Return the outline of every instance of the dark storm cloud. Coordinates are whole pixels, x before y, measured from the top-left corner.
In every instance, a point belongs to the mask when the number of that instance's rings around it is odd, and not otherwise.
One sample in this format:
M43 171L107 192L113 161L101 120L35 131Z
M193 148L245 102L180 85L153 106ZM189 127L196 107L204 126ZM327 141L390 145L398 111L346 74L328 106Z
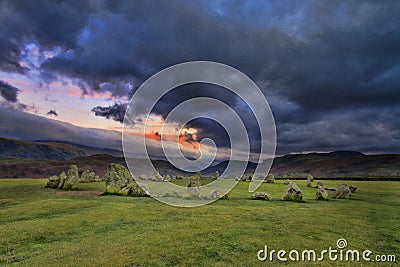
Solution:
M54 110L50 110L45 114L50 116L51 115L58 116L58 113Z
M389 147L400 134L396 131L383 131L379 129L396 129L399 125L392 115L400 104L400 29L400 3L396 1L161 1L109 1L93 2L71 1L66 2L36 1L2 1L0 11L0 69L22 71L27 67L20 65L21 47L27 41L37 41L41 47L49 48L60 47L61 52L43 62L40 68L42 79L56 79L61 76L73 77L84 91L93 90L109 91L123 103L107 107L94 107L92 111L97 115L122 122L126 104L123 100L128 98L142 82L157 71L177 63L194 60L210 60L228 64L244 72L260 86L269 101L277 123L279 150L285 152L308 150L327 150L346 147L368 151L373 150L374 136L386 136L378 142L383 147ZM165 117L176 104L190 97L208 95L224 99L236 110L242 110L251 137L257 144L259 131L247 108L234 96L211 91L208 86L194 86L187 90L174 92L167 96L155 107L154 112ZM229 143L221 130L210 122L199 120L189 125L199 129L199 138L209 136L220 139L225 147ZM364 125L369 125L370 135L360 131ZM380 116L363 116L372 111Z
M5 82L1 81L0 82L0 96L4 98L7 101L12 102L14 103L18 101L17 99L18 89Z
M34 40L38 41L42 46L50 48L54 46L59 46L65 49L77 48L76 38L81 31L94 8L91 6L90 1L48 1L44 0L34 1L7 1L0 1L0 66L3 70L21 72L27 69L20 64L21 48L25 41Z
M96 116L100 116L105 117L109 119L112 119L119 122L123 122L125 113L127 106L128 105L124 104L115 103L114 105L106 107L98 106L94 107L91 112L94 112Z

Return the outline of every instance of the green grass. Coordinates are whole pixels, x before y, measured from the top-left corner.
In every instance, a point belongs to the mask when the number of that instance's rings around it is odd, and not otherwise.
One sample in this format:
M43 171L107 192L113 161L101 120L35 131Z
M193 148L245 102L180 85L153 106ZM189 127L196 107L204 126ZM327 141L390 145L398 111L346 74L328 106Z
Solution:
M168 206L150 198L138 198L111 196L78 196L55 194L56 190L44 188L45 179L2 179L0 183L0 265L6 265L7 256L19 266L266 266L275 265L280 262L259 262L255 253L266 245L271 249L299 250L310 249L320 251L329 247L336 248L336 240L344 237L348 242L348 249L369 249L376 254L395 254L399 262L400 235L398 230L400 218L400 182L376 182L356 181L349 183L359 187L350 199L322 201L315 200L315 189L306 187L305 181L296 181L303 191L305 203L284 202L280 200L286 188L282 181L272 184L263 184L259 191L269 192L275 201L262 201L250 200L252 193L247 192L249 182L240 182L230 194L229 200L220 200L210 205L194 208L180 208ZM101 183L78 184L81 190L103 191L105 185ZM332 262L326 259L323 266L357 266L361 263L341 262ZM300 266L321 266L321 262L288 262L281 265ZM341 181L323 181L326 186L337 186ZM392 266L388 263L381 266Z

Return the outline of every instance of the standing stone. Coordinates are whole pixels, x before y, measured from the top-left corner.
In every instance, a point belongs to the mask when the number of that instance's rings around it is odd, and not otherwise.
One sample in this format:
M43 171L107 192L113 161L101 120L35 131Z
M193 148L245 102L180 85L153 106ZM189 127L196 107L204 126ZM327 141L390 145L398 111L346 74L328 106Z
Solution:
M294 201L301 202L303 197L302 193L300 189L294 182L290 182L285 193L282 198L283 200L288 201Z
M220 173L217 171L216 170L214 177L214 179L218 179L220 177Z
M189 177L189 180L187 186L187 192L189 195L189 197L196 198L200 197L200 189L201 183L200 178L201 180L201 176L200 172L195 172L197 173L193 176Z
M309 175L308 174L307 181L307 187L312 187L313 180L313 176Z
M285 185L288 185L291 181L288 179L287 178L284 182Z
M275 179L273 174L271 173L267 175L266 179L266 183L275 183Z
M326 191L323 186L319 185L317 185L316 199L319 200L328 200L329 197L327 192Z
M348 185L346 184L341 184L336 190L334 197L337 199L343 199L351 196L351 191Z
M61 171L59 178L60 176L60 181L58 186L57 189L63 189L63 187L64 187L67 176L63 170L62 173Z
M64 184L63 189L68 190L72 189L76 189L79 181L78 167L75 165L71 165L67 173L67 176Z

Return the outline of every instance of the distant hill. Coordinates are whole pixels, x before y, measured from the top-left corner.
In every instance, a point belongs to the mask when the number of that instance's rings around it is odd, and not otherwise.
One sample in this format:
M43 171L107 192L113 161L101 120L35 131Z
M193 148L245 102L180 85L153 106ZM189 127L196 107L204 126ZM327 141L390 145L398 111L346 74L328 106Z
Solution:
M122 156L122 152L118 150L92 147L65 142L51 141L25 141L0 137L0 177L27 177L38 178L57 174L63 170L67 170L71 164L76 164L82 170L87 169L95 171L101 176L105 174L108 164L113 162L126 165L125 160ZM400 177L400 155L393 154L379 155L367 155L354 151L337 151L329 153L292 154L275 158L271 171L275 176L283 178L301 178L310 174L321 178L327 177L331 178L340 177L346 178L351 177ZM168 174L172 176L189 174L176 168L168 161L161 159L151 160L162 174ZM226 169L228 161L223 161L202 171L203 175L212 175L217 171L221 173ZM253 173L258 164L248 161L246 173Z
M400 155L389 154L385 155L365 155L359 152L347 151L339 151L328 153L317 153L286 155L275 159L271 170L277 177L284 178L302 178L309 174L317 178L367 178L391 179L400 177ZM107 154L95 154L97 155L81 156L67 160L6 158L0 159L0 178L11 177L23 178L21 177L40 178L58 174L62 171L66 171L71 164L76 164L81 172L86 169L94 171L102 177L105 173L109 163L118 163L126 166L124 157L117 157ZM154 166L160 170L161 174L168 174L172 176L189 174L176 168L167 161L163 160L152 160ZM225 161L205 169L201 174L211 175L218 171L222 173L229 162ZM256 166L256 163L249 162L247 168L247 173L253 172Z
M59 160L67 160L81 156L88 156L98 154L109 154L115 156L122 156L122 152L117 150L97 148L88 146L74 144L66 142L46 141L27 141L5 138L0 137L0 158L7 158L36 159Z

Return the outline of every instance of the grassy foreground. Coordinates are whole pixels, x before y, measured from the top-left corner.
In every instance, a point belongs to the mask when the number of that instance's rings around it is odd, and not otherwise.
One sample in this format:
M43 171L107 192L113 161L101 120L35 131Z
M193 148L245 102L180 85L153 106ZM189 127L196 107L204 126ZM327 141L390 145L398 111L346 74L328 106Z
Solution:
M305 187L305 181L296 181L303 191L305 203L284 202L280 199L287 186L280 181L275 184L263 184L259 191L269 192L275 200L270 202L250 200L251 193L247 193L249 182L240 182L229 195L231 199L218 201L210 205L194 208L180 208L168 206L150 198L136 198L112 196L94 196L90 194L71 195L44 188L45 179L2 179L0 183L0 265L6 265L11 262L23 266L269 266L278 264L294 266L359 266L358 262L334 262L327 259L323 262L262 262L257 259L257 252L266 245L271 249L299 250L312 249L319 251L330 247L335 248L338 238L345 238L348 243L347 249L371 250L375 254L396 254L397 263L380 263L379 266L395 266L399 261L400 236L399 232L400 210L400 182L349 182L359 187L350 199L322 201L315 200L315 189ZM80 190L103 191L105 185L101 183L80 184ZM325 186L337 186L341 181L324 181Z

